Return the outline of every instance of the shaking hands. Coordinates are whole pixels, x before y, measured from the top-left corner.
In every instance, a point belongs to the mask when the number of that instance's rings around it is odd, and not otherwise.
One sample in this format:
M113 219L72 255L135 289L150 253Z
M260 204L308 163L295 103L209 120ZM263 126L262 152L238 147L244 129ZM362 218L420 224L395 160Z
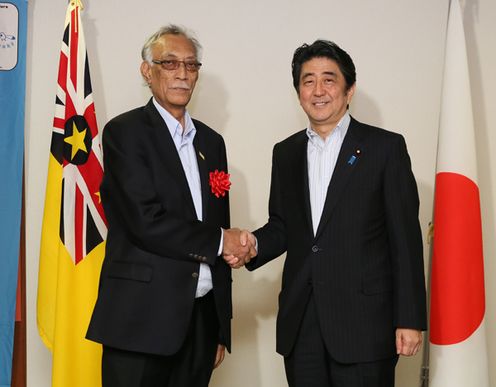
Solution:
M232 229L224 230L223 243L223 257L227 264L232 268L239 268L249 262L254 257L257 255L256 246L256 239L254 235L248 231L234 228Z

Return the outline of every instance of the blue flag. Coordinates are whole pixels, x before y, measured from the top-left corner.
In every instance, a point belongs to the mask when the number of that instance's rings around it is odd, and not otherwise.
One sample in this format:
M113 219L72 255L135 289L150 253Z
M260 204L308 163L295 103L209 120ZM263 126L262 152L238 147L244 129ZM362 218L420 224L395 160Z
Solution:
M18 272L22 194L23 159L24 153L24 119L26 44L27 0L8 0L8 2L0 2L0 387L11 387L12 360L16 295Z

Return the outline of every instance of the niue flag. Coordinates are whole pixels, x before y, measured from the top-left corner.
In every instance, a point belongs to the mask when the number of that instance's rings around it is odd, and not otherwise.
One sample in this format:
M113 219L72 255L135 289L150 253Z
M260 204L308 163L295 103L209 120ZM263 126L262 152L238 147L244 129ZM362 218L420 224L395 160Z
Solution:
M53 355L52 382L53 387L84 387L101 385L101 346L84 338L97 294L99 275L104 254L104 245L107 229L99 192L103 172L101 147L94 107L88 60L80 12L82 7L79 0L73 0L68 5L60 57L56 97L56 104L50 151L41 243L37 311L37 319L40 336Z

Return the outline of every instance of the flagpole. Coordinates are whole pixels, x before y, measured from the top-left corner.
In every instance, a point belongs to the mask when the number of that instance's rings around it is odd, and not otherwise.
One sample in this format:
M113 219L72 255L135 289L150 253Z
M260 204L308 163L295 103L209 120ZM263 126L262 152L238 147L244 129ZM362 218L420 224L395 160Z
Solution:
M424 339L422 355L422 364L420 376L420 387L429 387L429 343L430 345L429 336L429 330L427 330L424 335ZM429 259L427 275L427 316L429 322L430 312L430 289L431 279L432 253L432 244L434 233L434 225L431 221L429 224L427 239L427 242L429 246Z
M422 365L420 375L420 387L429 387L429 368L430 334L430 327L429 325L430 321L431 287L432 258L433 254L434 226L434 224L432 220L429 225L427 240L429 247L429 258L427 276L427 308L428 328L425 332L424 339L423 352ZM449 15L452 1L448 0L448 8L446 20L447 20L447 26L449 22ZM443 63L443 72L445 66L446 58L446 51ZM439 117L439 128L441 121L441 114ZM447 27L446 28L446 35L445 39L447 39ZM438 134L438 145L439 143L439 132ZM445 52L446 50L446 40L445 42Z

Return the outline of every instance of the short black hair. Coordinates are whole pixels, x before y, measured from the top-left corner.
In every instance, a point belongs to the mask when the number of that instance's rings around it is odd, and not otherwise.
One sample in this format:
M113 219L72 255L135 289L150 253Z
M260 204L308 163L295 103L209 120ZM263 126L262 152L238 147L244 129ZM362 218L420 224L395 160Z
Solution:
M323 40L318 39L310 45L306 44L306 43L296 49L293 56L292 65L293 84L298 94L299 92L299 84L302 65L306 62L314 58L327 58L336 62L340 70L343 74L346 82L346 89L348 90L356 83L356 71L353 61L347 52L342 49L335 43L331 41Z

